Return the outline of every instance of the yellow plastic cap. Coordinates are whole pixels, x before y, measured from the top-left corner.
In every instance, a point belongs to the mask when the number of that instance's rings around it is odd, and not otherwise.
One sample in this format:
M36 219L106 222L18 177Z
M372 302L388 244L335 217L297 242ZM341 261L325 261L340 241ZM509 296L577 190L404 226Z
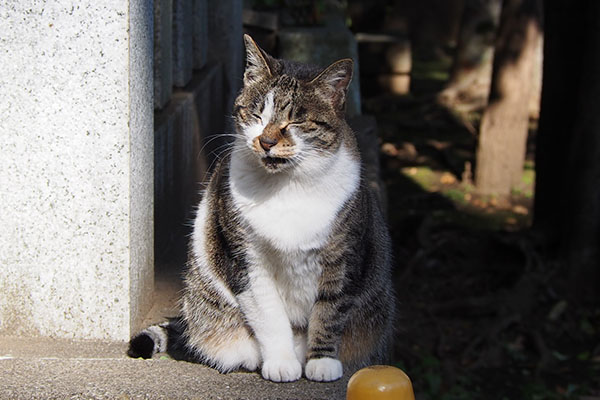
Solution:
M348 382L346 400L415 400L411 380L401 369L390 366L375 365L361 369L354 374Z

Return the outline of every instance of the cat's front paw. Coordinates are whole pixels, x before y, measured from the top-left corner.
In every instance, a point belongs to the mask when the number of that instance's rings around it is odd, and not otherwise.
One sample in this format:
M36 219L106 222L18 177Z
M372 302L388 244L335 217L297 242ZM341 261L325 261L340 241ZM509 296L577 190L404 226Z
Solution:
M323 357L325 358L312 359L307 362L305 369L306 378L313 381L320 381L325 382L337 380L343 376L343 368L341 362L335 358Z
M302 372L302 367L299 361L294 357L287 358L268 359L264 361L262 368L262 375L264 379L270 380L276 382L289 382L298 380L301 376Z

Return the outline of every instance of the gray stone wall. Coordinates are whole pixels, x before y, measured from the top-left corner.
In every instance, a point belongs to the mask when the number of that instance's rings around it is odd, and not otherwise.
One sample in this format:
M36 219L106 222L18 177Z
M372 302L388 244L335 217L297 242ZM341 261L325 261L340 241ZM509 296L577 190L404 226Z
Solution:
M313 64L324 67L340 59L351 58L354 62L353 78L349 87L346 106L346 113L348 117L353 117L361 114L361 106L358 51L357 43L352 34L345 26L338 24L332 24L331 26L288 28L280 30L278 34L278 57Z
M207 179L209 167L215 161L225 137L223 133L230 130L228 123L233 102L240 87L243 69L242 0L156 0L154 4L154 21L156 26L154 41L155 55L154 90L161 98L155 97L155 177L156 249L159 265L181 265L185 259L187 240L194 209L199 200L202 183Z

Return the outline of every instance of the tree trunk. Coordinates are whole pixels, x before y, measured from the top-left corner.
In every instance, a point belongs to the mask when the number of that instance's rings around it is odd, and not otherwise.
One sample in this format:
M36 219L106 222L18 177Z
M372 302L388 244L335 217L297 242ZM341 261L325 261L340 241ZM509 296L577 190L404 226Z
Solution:
M492 83L488 105L482 118L477 154L476 185L478 193L491 194L506 197L510 195L512 187L520 181L525 157L529 120L529 104L532 93L535 62L535 49L540 40L539 5L537 0L506 0L503 6L499 31L496 43L493 67Z
M492 71L492 62L494 50L494 44L500 16L501 0L466 0L463 8L455 55L449 79L444 90L439 95L440 101L446 104L467 103L482 107L486 103L488 98Z
M534 208L534 231L544 236L548 247L558 249L558 258L568 267L571 298L577 301L600 301L600 114L598 107L600 100L600 81L597 74L600 69L600 3L596 0L574 2L546 2L544 15L545 21L544 68L541 113L536 148L536 194Z

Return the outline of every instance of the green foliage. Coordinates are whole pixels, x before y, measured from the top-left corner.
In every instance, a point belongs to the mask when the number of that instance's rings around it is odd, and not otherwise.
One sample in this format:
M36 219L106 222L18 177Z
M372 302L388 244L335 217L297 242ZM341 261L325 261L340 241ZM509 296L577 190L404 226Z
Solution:
M447 59L428 61L414 59L413 62L411 74L412 78L422 80L447 81L449 77L449 70L451 63Z
M533 185L535 181L535 171L532 169L525 169L523 172L522 178L521 179L522 183L523 183L527 185Z
M469 191L464 189L458 188L451 188L444 191L444 195L449 199L455 203L462 204L466 204L467 202L465 198L465 194Z

